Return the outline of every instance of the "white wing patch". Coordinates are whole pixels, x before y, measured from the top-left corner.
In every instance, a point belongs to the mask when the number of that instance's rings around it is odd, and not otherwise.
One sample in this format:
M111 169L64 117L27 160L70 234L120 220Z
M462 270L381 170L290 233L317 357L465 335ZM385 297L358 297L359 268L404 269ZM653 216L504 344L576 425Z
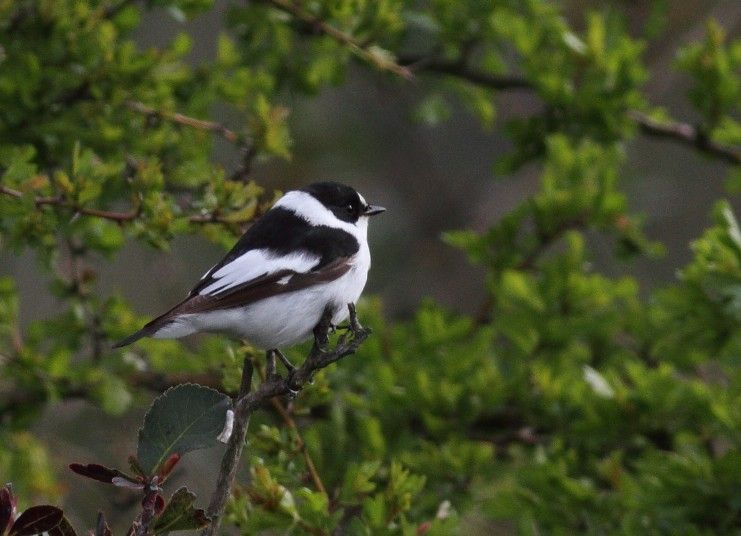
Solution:
M319 263L320 257L306 252L299 252L286 255L276 254L266 249L255 249L248 251L217 270L211 276L215 281L200 290L199 295L210 295L222 293L240 285L247 283L256 278L286 269L301 273L308 272ZM289 276L284 276L278 283L287 284Z

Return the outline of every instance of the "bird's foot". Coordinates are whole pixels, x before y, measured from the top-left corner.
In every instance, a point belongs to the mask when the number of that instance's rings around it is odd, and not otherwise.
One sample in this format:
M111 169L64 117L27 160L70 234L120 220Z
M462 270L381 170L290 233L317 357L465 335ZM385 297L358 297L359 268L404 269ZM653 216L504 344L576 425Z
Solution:
M269 381L274 379L277 377L275 355L274 350L268 350L266 353L266 379Z
M286 394L286 398L288 401L292 401L296 399L298 395L299 391L299 390L295 389L290 386L291 385L290 378L289 379L289 386L288 391Z
M280 378L276 371L276 355L286 369L287 373L286 381L288 388L286 396L289 401L293 400L297 397L300 387L295 385L293 380L297 369L285 355L279 349L272 349L267 352L267 359L266 376L268 380Z
M296 372L296 368L286 356L278 349L274 349L273 352L278 358L287 370L289 378Z
M357 318L356 308L354 303L348 303L349 317L349 324L350 322L349 330L356 334L366 332L368 331L361 325Z

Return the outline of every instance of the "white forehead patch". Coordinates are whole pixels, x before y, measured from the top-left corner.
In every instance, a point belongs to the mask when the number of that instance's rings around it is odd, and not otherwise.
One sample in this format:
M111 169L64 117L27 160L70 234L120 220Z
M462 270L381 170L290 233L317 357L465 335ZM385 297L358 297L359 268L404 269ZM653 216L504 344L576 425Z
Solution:
M368 204L363 196L358 192L357 193L357 194L363 206L367 206Z

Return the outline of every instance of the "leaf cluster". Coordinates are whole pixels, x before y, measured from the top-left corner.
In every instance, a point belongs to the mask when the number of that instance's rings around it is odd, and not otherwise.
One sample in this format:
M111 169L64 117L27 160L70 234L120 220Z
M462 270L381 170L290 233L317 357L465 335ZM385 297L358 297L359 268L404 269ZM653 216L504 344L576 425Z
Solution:
M214 445L232 404L226 395L204 387L172 385L195 382L232 394L241 389L239 367L246 357L266 380L270 369L251 347L213 337L187 348L175 341L147 341L114 353L109 345L144 323L124 297L101 291L97 272L131 242L166 250L177 237L200 236L226 247L274 198L251 180L252 165L292 155L287 95L316 96L325 86L342 84L359 72L352 65L369 66L394 84L418 77L416 117L433 125L465 108L487 128L497 126L497 90L529 91L538 105L503 125L513 147L494 167L501 175L531 164L541 178L536 192L485 231L451 230L443 238L485 269L480 313L470 318L426 301L407 321L391 320L373 299L361 307L361 318L375 330L355 357L322 371L296 401L277 399L254 415L247 439L247 462L224 519L242 534L439 534L511 531L526 534L736 534L741 524L741 374L741 233L730 202L718 202L713 224L692 244L693 258L668 287L641 291L635 276L606 276L591 265L591 244L600 239L614 244L616 258L661 254L662 247L643 233L641 216L633 213L620 183L628 164L624 147L639 132L659 134L738 164L739 43L710 21L704 37L679 49L675 67L690 80L689 100L701 119L697 127L672 120L667 112L652 107L641 86L651 75L641 59L649 37L629 35L618 13L605 8L573 24L554 3L543 0L458 1L344 0L308 2L269 0L230 4L214 61L196 65L189 61L190 37L181 33L165 46L141 49L133 36L147 10L163 8L179 22L214 9L213 0L0 0L0 248L16 254L32 251L59 306L52 315L20 325L15 281L0 277L0 473L27 503L57 499L65 488L52 469L50 448L29 431L41 412L65 400L86 399L114 418L158 395L140 432L137 457L126 472L94 463L71 465L75 472L98 481L131 488L145 497L132 532L161 533L207 525L207 518L185 487L166 497L160 487L186 452ZM71 533L61 511L50 506L32 507L16 518L9 489L0 490L0 534ZM41 526L28 512L53 514ZM111 534L101 517L95 534ZM216 160L217 151L229 154L226 167ZM731 191L741 175L731 167ZM227 123L209 119L222 110Z

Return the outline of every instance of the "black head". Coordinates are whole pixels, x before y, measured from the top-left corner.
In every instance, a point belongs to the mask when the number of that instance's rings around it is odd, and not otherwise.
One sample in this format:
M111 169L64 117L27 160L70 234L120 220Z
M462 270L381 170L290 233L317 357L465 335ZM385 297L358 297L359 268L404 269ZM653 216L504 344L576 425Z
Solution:
M360 217L378 214L384 211L384 208L367 204L357 191L350 187L336 182L322 182L318 183L314 183L302 189L302 191L307 192L323 204L328 209L340 220L352 223L357 222Z

